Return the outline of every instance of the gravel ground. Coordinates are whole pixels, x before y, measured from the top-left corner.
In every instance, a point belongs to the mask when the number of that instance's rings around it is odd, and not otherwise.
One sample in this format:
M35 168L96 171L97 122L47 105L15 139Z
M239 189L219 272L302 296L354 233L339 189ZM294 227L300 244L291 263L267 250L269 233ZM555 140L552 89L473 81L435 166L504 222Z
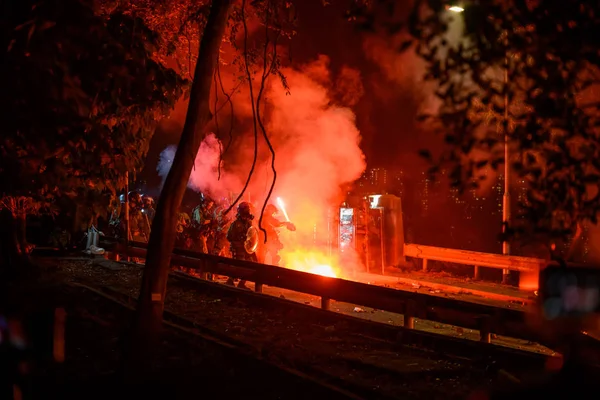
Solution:
M16 293L11 293L11 299L30 312L35 311L51 312L55 307L63 307L67 314L65 329L65 361L60 364L51 364L43 357L26 369L33 372L28 383L20 386L26 399L74 399L103 400L108 398L117 399L185 399L202 398L213 399L248 398L301 400L319 398L334 400L348 400L352 398L218 344L168 327L164 331L161 345L157 348L158 366L146 376L146 380L141 385L129 386L124 385L116 372L121 361L124 338L133 315L129 310L84 288L47 281Z
M357 335L345 327L343 323L329 324L324 321L317 321L304 313L280 307L263 307L251 306L235 297L219 297L213 293L201 293L181 285L171 284L168 290L165 308L198 324L251 345L264 357L279 364L303 371L319 371L394 398L437 399L463 398L475 388L488 387L492 384L492 377L485 372L485 368L475 368L462 361L453 360L428 353ZM142 269L138 266L119 267L102 260L69 260L58 263L51 261L66 280L98 288L106 287L136 298ZM393 314L372 310L364 310L352 315L363 317L370 315L388 322ZM473 332L466 332L450 327L458 336L466 336ZM343 303L333 303L332 310L346 308ZM291 299L293 292L278 295ZM434 326L437 333L446 328ZM316 298L301 302L312 304ZM397 320L391 323L401 323Z

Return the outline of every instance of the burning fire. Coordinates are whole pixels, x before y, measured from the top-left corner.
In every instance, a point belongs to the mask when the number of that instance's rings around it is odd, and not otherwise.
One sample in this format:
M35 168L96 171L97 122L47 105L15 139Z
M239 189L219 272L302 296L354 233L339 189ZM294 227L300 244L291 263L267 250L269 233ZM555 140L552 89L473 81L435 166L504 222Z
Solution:
M314 250L302 250L286 251L285 248L280 253L282 263L281 265L287 268L318 275L334 278L338 276L338 274L332 265L334 265L332 258L327 256L322 252ZM280 210L285 218L285 221L290 222L290 220L284 203L281 197L277 197L276 200Z
M282 251L280 255L282 259L281 265L287 268L300 271L328 277L334 278L339 276L339 269L335 267L336 264L334 259L319 251L303 250L298 250L294 251Z
M318 265L310 269L307 272L323 276L335 278L337 276L336 275L333 269L330 265Z

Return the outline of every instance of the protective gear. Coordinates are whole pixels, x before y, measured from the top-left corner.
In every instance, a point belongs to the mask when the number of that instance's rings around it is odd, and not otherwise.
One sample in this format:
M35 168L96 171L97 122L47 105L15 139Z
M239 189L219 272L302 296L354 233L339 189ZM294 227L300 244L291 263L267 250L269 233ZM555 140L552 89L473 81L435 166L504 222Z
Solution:
M264 215L265 214L272 215L278 213L279 211L276 206L270 203L265 207Z
M237 209L237 214L236 218L246 218L250 220L254 220L254 215L252 214L251 209L252 207L250 203L246 202L240 202Z
M229 216L224 213L229 207L229 203L222 203L214 209L213 215L213 219L215 222L215 227L213 230L213 238L212 245L210 248L210 253L214 255L226 256L230 256L228 249L227 232L231 222Z
M152 207L144 207L142 210L143 215L148 219L148 224L151 224L155 215L156 212L154 208Z
M129 206L129 228L130 240L141 241L147 241L149 236L149 224L145 215L142 214L142 199L140 193L134 190L129 192L127 195ZM122 207L122 214L124 214L124 207Z
M231 205L231 201L226 197L222 197L218 202L221 208L226 209L228 209Z
M144 228L145 228L146 234L149 238L151 227L151 225L156 212L154 206L154 202L153 198L147 195L142 195L142 209L141 211L145 220Z
M190 225L190 218L188 214L184 212L182 212L178 214L177 227L176 229L178 233L182 233L184 229Z
M154 208L155 202L153 198L147 195L142 195L142 203L144 207L144 208L149 207L150 207Z
M177 232L175 246L178 248L182 248L187 249L191 248L191 237L192 233L190 218L188 214L184 212L179 212L177 219L177 223L176 230Z
M130 191L128 194L129 204L130 202L130 208L133 207L141 207L142 205L142 198L138 191Z
M247 232L246 239L244 243L244 247L247 253L251 254L255 253L257 248L258 244L259 237L258 232L255 227L251 226L250 227Z
M257 252L259 262L264 263L266 260L267 253L271 255L271 263L274 265L278 265L281 259L278 253L283 248L283 244L281 243L277 229L284 226L291 231L295 231L296 227L290 221L280 221L273 215L279 211L274 205L268 204L265 208L265 212L263 216L262 226L266 232L266 244L265 241L265 233L261 231L260 234L260 240Z
M205 254L208 254L208 239L213 237L216 226L216 222L212 208L213 208L214 203L210 198L200 195L203 200L198 206L196 206L192 212L192 225L195 230L193 239L196 249Z
M245 243L248 237L248 232L252 225L251 221L249 219L241 218L237 218L231 225L229 229L227 234L227 238L230 243L232 253L246 253L245 247Z
M109 226L112 236L116 238L122 238L124 233L124 211L125 209L124 204L125 196L121 194L120 198L121 202L118 206L114 208L111 214L109 222Z
M246 242L248 238L248 233L252 225L252 220L253 216L250 212L250 204L246 202L242 202L238 207L238 213L236 218L231 225L227 233L227 239L230 243L230 250L234 259L236 259L257 262L257 257L255 253L249 254L246 249ZM238 287L245 288L246 281L242 280L238 283ZM233 285L233 279L229 277L228 284Z
M126 199L125 194L121 194L119 197L119 200L121 204L125 203L126 201Z

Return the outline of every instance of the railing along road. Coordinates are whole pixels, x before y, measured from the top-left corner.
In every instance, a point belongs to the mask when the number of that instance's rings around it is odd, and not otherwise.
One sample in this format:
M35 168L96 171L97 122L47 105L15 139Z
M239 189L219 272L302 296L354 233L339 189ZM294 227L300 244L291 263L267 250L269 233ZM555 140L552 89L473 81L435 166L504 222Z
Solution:
M527 257L486 253L463 250L444 248L414 244L404 244L404 255L407 257L422 259L422 268L424 272L428 272L428 260L432 260L474 266L474 279L480 279L480 267L485 267L531 273L536 273L549 264L548 260Z
M203 274L212 273L247 280L256 283L255 288L256 292L262 292L263 285L267 285L321 297L321 307L329 310L330 300L334 300L404 315L404 326L412 329L416 318L472 329L479 330L481 341L490 343L492 333L526 340L539 341L539 337L529 327L526 322L526 313L520 310L493 306L373 285L336 278L331 278L304 272L273 266L211 255L175 248L171 260L172 265L193 269ZM147 243L131 242L129 246L117 243L101 245L109 251L130 257L145 258Z

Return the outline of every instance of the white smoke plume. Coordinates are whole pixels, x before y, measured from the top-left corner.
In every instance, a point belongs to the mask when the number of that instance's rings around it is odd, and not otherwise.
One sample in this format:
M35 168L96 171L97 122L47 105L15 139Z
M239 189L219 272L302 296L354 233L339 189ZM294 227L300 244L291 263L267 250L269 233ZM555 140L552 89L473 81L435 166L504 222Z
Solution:
M222 166L220 178L218 169L220 160L221 144L214 133L209 133L202 142L196 157L194 167L190 176L188 183L189 188L196 191L206 193L214 198L228 197L229 191L241 187L241 183L236 176L230 173ZM176 146L170 146L161 152L157 169L159 175L163 180L163 184L171 167L176 151Z

